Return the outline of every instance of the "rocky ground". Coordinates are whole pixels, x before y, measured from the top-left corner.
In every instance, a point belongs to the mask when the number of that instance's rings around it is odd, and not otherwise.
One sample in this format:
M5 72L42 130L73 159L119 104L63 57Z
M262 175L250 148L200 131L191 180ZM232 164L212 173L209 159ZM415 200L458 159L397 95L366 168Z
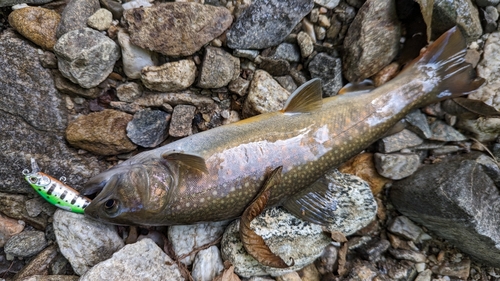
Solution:
M500 170L496 161L500 154L499 132L500 86L500 34L497 30L499 0L435 0L432 7L426 1L336 0L246 0L230 1L206 0L204 4L139 0L123 3L108 0L27 0L0 0L0 198L0 279L13 280L245 280L500 280ZM245 253L238 236L239 221L182 226L139 228L107 225L54 208L37 195L22 178L21 171L30 168L30 158L35 158L43 171L56 177L65 176L68 184L79 190L90 177L138 153L196 133L262 113L279 110L293 91L307 80L318 77L322 81L324 96L334 96L346 83L371 78L378 87L393 78L425 45L428 30L434 39L456 24L468 42L467 59L487 82L465 99L430 105L406 115L406 129L382 139L339 168L324 176L337 190L338 219L325 228L299 220L280 208L269 209L251 224L276 254L295 259L295 265L287 270L263 267Z

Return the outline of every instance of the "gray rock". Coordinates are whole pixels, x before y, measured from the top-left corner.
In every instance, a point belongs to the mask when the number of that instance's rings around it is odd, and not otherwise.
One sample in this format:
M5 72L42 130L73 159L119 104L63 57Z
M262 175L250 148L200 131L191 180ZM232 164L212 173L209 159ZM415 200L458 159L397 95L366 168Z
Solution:
M104 224L87 218L82 215L61 210L57 210L53 218L53 223L55 235L61 252L70 263L73 269L78 275L82 275L95 265L111 257L112 254L124 246L123 242L115 229L115 226ZM116 270L112 272L120 272L122 271ZM133 254L140 254L140 251Z
M247 277L262 275L280 276L286 273L295 271L313 262L316 258L320 256L324 248L331 242L331 238L323 232L321 226L312 224L302 221L280 208L269 208L251 222L251 226L255 232L263 238L265 242L275 254L279 255L284 261L289 261L289 258L293 258L295 262L294 266L285 269L281 269L263 266L252 257L246 253L240 240L239 229L239 219L229 225L224 233L221 243L221 249L223 260L229 260L235 267L235 273L243 277Z
M173 93L153 94L149 93L137 99L134 103L141 106L150 107L161 107L165 104L168 104L172 106L187 104L196 106L200 112L209 112L215 108L215 102L209 97L197 94L188 90L180 92Z
M259 55L259 51L257 50L250 50L237 49L233 50L233 55L237 57L245 58L252 61Z
M459 279L460 280L465 280L469 279L470 272L471 266L471 261L468 259L464 259L458 262L445 262L438 266L434 266L430 269L435 273L444 276L455 277Z
M230 82L228 86L228 90L232 93L236 94L242 97L246 95L250 84L250 81L245 79L241 77L239 77L234 80Z
M191 265L195 257L194 249L207 245L214 242L223 234L225 229L229 222L230 221L222 221L220 222L213 222L190 225L175 225L168 228L168 238L172 244L172 248L176 256L179 257L186 255L183 259L179 260L186 265Z
M485 33L491 33L497 30L497 21L499 17L499 14L497 8L492 6L489 6L485 8L480 10L484 18L483 24L484 32Z
M397 54L399 49L399 42L401 34L400 24L397 18L396 11L395 2L391 1L384 1L368 0L360 9L357 14L348 31L343 44L345 51L343 58L343 63L344 75L349 82L358 82L370 77L378 72L392 61Z
M112 13L114 19L119 20L122 18L124 9L123 8L120 2L115 0L100 0L100 1L102 8L104 8L108 10Z
M7 7L16 5L21 4L30 4L39 5L47 3L52 1L54 0L0 0L0 7Z
M341 62L340 58L335 58L325 53L318 53L311 61L308 66L312 78L320 78L322 84L323 94L330 97L336 95L339 90L343 87L342 76L342 69Z
M287 75L290 71L290 64L287 60L281 59L276 59L268 57L259 57L260 65L259 63L259 68L269 73L270 75L275 76L280 76Z
M172 259L167 255L150 239L146 238L133 244L127 245L117 252L110 258L94 266L78 280L82 281L107 280L162 280L183 281L183 278L178 267Z
M414 262L418 263L427 261L426 260L426 256L423 254L410 250L400 249L396 249L392 248L388 250L396 259L413 261Z
M141 74L141 80L146 88L153 90L158 91L172 92L186 89L194 83L196 76L196 65L190 58L178 61L166 63L160 66L147 66L142 69Z
M289 43L281 43L276 49L274 53L271 57L275 59L282 59L286 60L290 62L299 62L301 57L300 56L300 50L297 45Z
M405 216L399 216L392 220L387 229L392 233L396 234L406 239L411 240L418 243L420 239L424 233L423 229L418 226Z
M405 118L406 124L407 124L407 128L415 133L422 138L427 139L433 136L431 131L425 115L418 109L416 109L408 114Z
M402 149L416 146L422 144L423 140L418 136L414 133L407 129L403 129L402 131L392 135L382 138L378 143L378 147L380 152L385 153L389 153L399 151Z
M154 66L153 53L150 51L139 47L134 45L130 41L130 37L124 29L120 29L118 33L118 42L121 48L123 66L123 70L127 76L132 79L137 79L141 77L141 72L144 67L149 66Z
M262 49L277 45L288 35L299 21L312 10L314 4L312 0L306 0L294 1L288 0L284 1L276 0L256 0L240 15L227 33L227 46L234 49Z
M64 76L73 82L78 84L84 88L91 88L96 86L107 78L108 75L112 72L114 64L120 57L120 51L118 45L108 37L95 30L87 28L71 31L61 36L54 47L54 51L58 59L58 63L59 69Z
M87 27L87 22L88 18L96 12L100 7L99 0L71 0L66 6L63 11L61 15L61 20L59 24L55 35L59 38L65 34L71 31L81 29Z
M87 23L88 26L100 31L103 31L108 29L111 25L113 18L113 16L111 12L106 9L100 8L92 15L88 18Z
M334 8L339 4L340 0L315 0L314 2L319 5L323 6L329 9L333 9Z
M221 48L207 47L205 50L205 54L203 60L203 64L201 68L198 85L201 88L218 88L226 86L233 80L239 77L240 71L240 60L232 56Z
M132 43L142 48L158 52L168 56L189 56L201 49L201 47L220 35L231 25L232 17L229 11L224 7L217 7L209 5L202 5L198 3L162 3L151 7L131 9L124 12L124 18L128 26ZM164 20L155 20L160 18Z
M293 79L290 75L288 75L284 76L274 77L275 80L278 81L279 84L288 91L288 92L293 93L298 87Z
M432 36L434 40L449 29L457 25L461 30L468 43L469 43L479 38L483 33L480 21L479 14L477 9L471 0L457 0L453 1L441 0L436 0L434 3L432 15Z
M379 174L385 177L396 180L402 179L409 176L415 172L418 168L420 164L420 158L417 154L411 153L407 154L399 153L389 154L375 153L374 158L375 166Z
M32 256L37 254L41 251L47 246L47 241L44 232L40 231L24 231L15 235L8 240L5 245L4 248L5 253L11 255L15 257L19 257L23 258Z
M314 49L314 44L315 40L305 32L301 31L297 36L297 42L299 46L302 58L306 58L310 56L312 53Z
M78 190L85 180L103 169L104 165L98 162L95 157L87 155L78 155L76 151L68 147L63 137L68 118L64 99L55 87L51 71L40 66L38 50L12 30L7 29L0 34L0 65L9 67L0 67L0 88L3 92L0 96L0 125L2 132L0 136L0 167L0 191L4 192L25 193L33 192L28 184L20 182L21 171L30 167L30 158L34 157L42 170L47 173L57 177L66 176L68 184Z
M129 82L120 85L116 88L117 94L117 96L120 101L129 102L133 102L142 95L142 88L140 84L133 82Z
M464 147L462 147L455 145L444 145L444 146L437 148L431 150L430 153L435 156L442 155L450 154L453 153L464 150Z
M493 6L497 6L500 2L499 0L477 0L475 1L477 5L477 6L482 7Z
M217 246L212 246L207 249L202 250L197 254L195 258L191 275L195 281L212 281L215 277L221 273L224 267L220 252Z
M133 118L127 125L127 137L134 143L143 147L156 147L167 138L168 134L167 128L170 118L169 114L160 110L156 110L144 109L134 114Z
M414 281L431 281L432 277L432 271L430 269L426 269L418 275Z
M359 254L365 259L371 261L377 261L383 253L387 251L388 250L390 246L390 242L388 240L384 239L375 238L373 239L372 239L367 243L356 249Z
M320 274L325 275L328 273L332 273L334 271L334 267L337 263L338 253L338 249L333 244L329 244L331 245L326 246L321 255L315 262L314 264Z
M174 107L174 108L170 125L169 130L169 135L176 137L182 137L187 136L192 134L192 123L194 118L195 110L196 112L196 107L189 105L178 105Z
M394 183L390 192L390 197L393 204L401 213L435 233L466 253L485 264L495 267L500 266L500 233L497 226L500 222L498 215L500 211L497 203L500 198L500 193L494 182L486 172L484 161L486 160L481 153L474 152L470 154L455 156L437 164L425 166L412 176L406 179ZM497 165L490 160L490 166Z
M462 141L467 140L467 137L466 137L462 134L452 127L448 125L443 121L439 120L435 120L430 126L430 127L432 134L431 140L435 140L447 142L454 141Z

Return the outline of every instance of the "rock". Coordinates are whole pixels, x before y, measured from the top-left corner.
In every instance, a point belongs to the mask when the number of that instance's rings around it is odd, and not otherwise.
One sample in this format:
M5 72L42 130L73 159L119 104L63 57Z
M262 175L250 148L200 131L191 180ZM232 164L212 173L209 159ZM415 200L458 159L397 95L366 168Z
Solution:
M323 94L330 97L336 95L339 90L343 87L341 62L340 58L335 58L324 53L318 53L311 61L308 66L309 71L311 74L311 78L319 78L322 84Z
M167 128L170 115L160 110L155 110L145 109L134 114L133 118L127 125L126 129L128 138L135 144L144 147L156 147L167 138L168 134Z
M405 216L398 216L390 223L387 229L391 232L408 240L411 240L415 242L420 242L421 236L422 238L425 233L422 228L418 226Z
M141 8L152 7L153 5L147 0L133 0L122 4L122 8L125 10L127 10L137 8Z
M176 137L182 137L187 136L192 134L192 123L194 118L195 110L196 112L196 107L189 105L176 105L172 114L172 118L171 123L169 129L169 135Z
M239 77L240 71L240 60L232 56L221 48L206 47L199 78L198 86L201 88L220 88L228 85L230 81L234 80Z
M427 269L420 273L414 281L431 281L432 275L432 271L429 269Z
M390 180L379 175L376 169L373 158L373 153L361 153L344 163L338 168L341 173L349 174L354 175L362 179L368 183L370 187L372 193L375 195L379 194L383 189L386 183L390 182Z
M47 216L42 214L35 217L31 217L28 213L24 207L27 199L26 196L15 194L0 193L0 212L11 218L15 219L22 220L27 223L40 230L44 229L47 225Z
M172 106L188 104L193 105L201 112L209 112L215 108L215 102L210 98L206 96L198 95L188 90L181 92L174 93L154 94L146 94L139 98L134 102L135 104L147 107L160 107L164 105L164 104L168 104Z
M47 241L44 232L40 231L24 231L11 237L6 243L4 247L4 250L6 254L16 257L26 258L37 254L41 251L47 246Z
M491 33L497 30L497 21L499 17L499 14L497 8L492 6L489 6L484 9L481 9L480 11L484 18L483 24L484 32L485 33Z
M18 279L21 281L77 281L79 280L79 276L67 275L33 275L22 279Z
M231 25L232 17L229 11L223 7L217 7L209 5L203 5L196 3L162 3L152 7L138 8L124 11L124 19L128 25L128 29L132 43L142 48L161 53L168 56L189 56L201 49L201 47L220 35ZM154 20L160 18L164 20Z
M406 124L408 129L415 133L422 138L427 139L428 139L432 137L432 133L431 131L425 115L418 109L416 109L409 113L405 118Z
M259 57L260 65L259 63L259 68L269 73L270 75L275 76L280 76L287 75L290 71L290 64L288 61L281 59L277 59L266 57Z
M467 138L455 129L452 127L448 125L443 121L439 120L435 120L430 126L430 127L432 134L431 140L436 140L445 142L456 141L462 141L467 140Z
M135 243L127 245L117 252L110 258L96 265L86 272L80 279L80 281L109 280L162 280L183 281L183 278L178 267L172 259L167 255L150 239L144 239Z
M130 43L130 37L124 29L119 29L118 36L118 42L121 48L122 54L123 69L128 78L137 79L141 77L141 71L144 67L149 66L154 66L153 53L147 50L134 45Z
M190 59L186 59L178 61L166 63L160 66L146 66L142 69L141 76L141 81L143 82L144 86L152 90L159 91L172 92L186 89L194 83L196 76L196 64Z
M4 216L0 213L0 247L3 248L6 242L13 236L23 231L25 224L20 222L22 221L17 220Z
M298 88L295 82L292 77L293 76L287 75L284 76L274 77L275 80L278 81L279 84L289 92L292 93Z
M32 4L39 5L47 3L53 1L51 0L0 0L0 7L6 7L23 4Z
M365 259L371 261L378 261L382 254L388 250L390 246L390 242L388 240L384 239L375 238L373 239L372 239L367 243L356 249L359 254Z
M69 124L66 130L66 138L70 144L76 147L84 149L99 155L114 155L129 152L137 147L126 137L126 127L133 117L132 115L114 110L105 110L101 112L91 113L87 115L81 116Z
M113 0L100 0L100 5L101 3L102 8L106 9L112 13L114 19L119 20L122 18L124 9L123 8L120 2Z
M120 85L116 88L117 94L117 96L120 101L129 102L133 102L142 95L142 89L141 85L134 82L129 82Z
M248 50L236 49L234 50L233 51L233 55L237 57L244 58L245 58L251 61L255 60L255 58L259 55L259 51L257 50Z
M287 273L286 273L277 277L276 280L277 281L300 281L302 280L298 273L296 272L289 272Z
M374 84L376 88L388 82L398 75L400 71L400 64L396 62L393 62L383 68L373 76L373 84Z
M120 53L118 45L108 37L95 30L87 28L71 31L61 36L54 47L54 51L58 59L58 63L59 69L64 76L73 82L78 84L84 88L91 88L96 86L106 79L107 76L112 72L114 64L120 57Z
M374 156L375 165L379 174L385 177L390 179L397 180L402 179L411 175L417 170L420 164L420 158L417 154L411 153L397 153L389 154L375 153Z
M76 274L82 275L95 265L111 257L112 254L124 246L123 242L117 233L114 226L101 223L87 218L82 215L61 210L57 210L53 217L53 221L54 230L60 251L69 262ZM136 256L141 252L135 252ZM121 272L117 270L113 272ZM113 279L115 278L107 277Z
M250 84L250 81L245 79L241 77L239 77L234 80L230 82L228 86L228 90L232 93L239 95L241 97L246 95Z
M221 273L224 267L220 252L217 246L212 246L207 249L202 250L197 254L195 258L191 275L195 281L212 281L215 277Z
M57 41L56 32L57 25L59 24L60 18L59 14L52 10L39 7L27 7L25 8L12 11L9 16L9 24L13 27L22 35L37 45L47 50L52 50Z
M493 6L497 6L500 2L499 0L477 0L475 1L477 5L477 6L482 7Z
M337 264L338 252L337 248L334 245L330 244L324 248L323 252L319 258L314 263L320 274L325 275L328 273L332 273L334 270L334 266Z
M259 0L253 1L250 6L244 10L226 34L228 47L235 49L263 49L277 45L282 42L285 38L299 22L300 20L312 10L314 4L312 0L306 0L294 1L288 0L284 1L276 0Z
M113 16L111 12L106 9L100 8L92 15L88 18L87 23L88 26L98 30L101 31L107 30L111 25L113 18Z
M400 249L396 249L390 248L389 251L396 259L412 261L418 263L427 261L426 260L426 256L420 253L410 250Z
M186 255L186 257L179 260L183 263L190 266L195 258L193 250L214 242L223 234L225 229L229 222L230 221L221 221L219 222L212 222L189 225L176 225L168 227L168 238L172 244L172 248L176 256L179 257Z
M469 277L471 266L471 262L469 259L465 259L461 261L456 263L451 263L447 262L441 265L433 267L431 269L434 273L445 276L455 277L460 279L461 280L467 280Z
M499 136L500 132L500 118L495 118L481 117L475 120L465 119L460 119L456 126L459 128L473 133L475 138L480 142L486 142L493 141Z
M71 82L64 77L62 75L59 71L54 71L53 73L55 86L60 92L68 95L75 96L75 95L90 99L95 99L101 95L101 90L97 87L95 87L88 89L83 88L78 85Z
M457 0L453 1L441 0L436 0L434 3L432 15L432 39L435 39L454 26L458 26L461 30L468 43L469 43L479 38L483 33L480 21L479 14L477 9L471 0Z
M297 42L299 46L301 52L301 56L304 58L310 57L308 56L312 54L312 53L314 49L314 40L305 32L301 31L297 36Z
M278 84L279 83L274 80L270 74L262 70L257 70L255 73L250 85L247 98L243 106L243 116L248 117L259 114L269 112L277 111L282 109L286 101L291 94Z
M24 267L15 275L15 280L27 280L22 278L24 278L35 275L42 275L47 273L50 265L54 262L58 254L56 245L52 245L47 247L42 251L35 257Z
M274 53L271 57L274 59L281 59L286 60L290 62L299 62L301 58L300 53L300 49L294 44L286 43L282 43L277 46L277 47Z
M333 9L334 8L339 4L340 0L315 0L314 2L319 5L323 6L329 9Z
M411 177L394 183L390 192L390 199L398 211L446 240L466 253L485 264L495 267L500 265L499 229L495 226L499 224L498 207L495 203L500 199L500 192L487 172L489 168L497 165L480 153L476 152L463 155L454 156L434 165L427 165L423 167Z
M85 28L87 26L87 22L88 18L94 14L100 7L99 0L70 0L64 9L61 15L61 20L57 28L56 35L59 38L65 34L71 31Z
M266 210L260 215L252 221L251 225L254 231L263 238L265 242L270 248L272 252L278 255L287 261L291 258L295 260L295 265L285 269L281 269L263 266L246 253L240 240L239 231L239 219L229 225L224 233L221 243L221 251L224 260L229 260L235 267L235 273L243 277L249 277L259 275L264 275L279 276L289 272L292 272L304 267L312 262L321 255L323 248L329 244L331 240L329 236L323 233L321 226L308 223L301 220L279 208L271 208Z
M413 132L407 129L403 129L403 130L395 134L385 137L378 141L378 147L380 152L385 153L389 153L399 151L405 148L413 147L422 144L423 140Z
M345 51L343 58L343 63L344 75L349 82L359 82L375 74L392 61L397 54L399 49L399 42L401 34L400 25L396 13L395 1L386 1L368 0L359 10L354 20L350 26L343 44Z

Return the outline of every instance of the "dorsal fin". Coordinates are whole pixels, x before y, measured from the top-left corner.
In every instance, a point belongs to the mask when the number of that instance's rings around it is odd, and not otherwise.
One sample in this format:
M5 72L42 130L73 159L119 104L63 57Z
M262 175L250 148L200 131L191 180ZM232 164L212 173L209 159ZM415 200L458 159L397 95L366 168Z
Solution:
M348 83L342 88L338 91L338 95L341 95L353 93L366 93L371 91L376 88L375 87L372 80L366 79L361 82Z
M286 102L284 107L282 111L284 113L302 113L311 112L320 109L322 104L322 88L320 79L316 78L305 83L298 88L291 95Z
M166 152L161 155L163 159L169 160L176 161L184 165L195 169L200 171L201 172L208 174L208 170L205 161L201 156L194 154L184 153L186 152L169 151L171 152Z

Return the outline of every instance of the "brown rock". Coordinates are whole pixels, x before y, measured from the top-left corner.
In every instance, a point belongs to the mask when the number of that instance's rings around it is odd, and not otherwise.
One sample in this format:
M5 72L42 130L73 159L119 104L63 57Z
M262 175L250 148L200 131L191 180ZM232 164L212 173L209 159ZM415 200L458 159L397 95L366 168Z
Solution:
M15 28L22 35L37 45L48 50L52 50L57 40L56 35L56 30L61 18L59 14L52 10L38 7L27 7L21 9L15 10L10 14L8 20L11 26Z
M223 33L232 24L232 16L227 8L195 3L162 3L151 7L130 9L124 12L124 18L127 23L132 43L140 47L161 53L170 56L188 56L201 49L201 47ZM160 18L164 20L156 20Z
M174 108L173 112L169 130L169 134L174 137L182 137L187 136L192 134L192 120L193 120L196 108L195 106L187 105L178 105Z
M14 280L21 280L27 277L35 275L47 275L48 273L50 264L52 264L56 258L58 253L56 245L51 245L42 251L34 258L21 270L16 274Z
M385 67L373 76L373 81L375 86L378 87L384 84L389 81L396 76L399 72L399 64L395 62L393 62Z
M386 183L390 182L390 179L385 178L378 174L377 170L376 170L373 158L373 153L362 153L352 158L339 167L339 171L343 173L351 174L359 177L364 180L368 183L373 194L375 195L381 192L383 188Z
M134 117L129 114L114 110L105 110L101 112L92 113L88 115L81 116L69 124L66 130L66 138L70 144L76 147L84 149L99 155L114 155L131 151L135 149L136 145L129 140L126 135L126 127L129 121Z
M21 232L24 228L24 224L20 224L18 220L7 217L0 214L0 247L3 247L6 241L14 235Z
M147 66L142 69L141 74L141 80L146 88L157 91L173 92L185 89L192 85L196 78L196 65L192 60L188 59L174 62L169 62L159 66Z

